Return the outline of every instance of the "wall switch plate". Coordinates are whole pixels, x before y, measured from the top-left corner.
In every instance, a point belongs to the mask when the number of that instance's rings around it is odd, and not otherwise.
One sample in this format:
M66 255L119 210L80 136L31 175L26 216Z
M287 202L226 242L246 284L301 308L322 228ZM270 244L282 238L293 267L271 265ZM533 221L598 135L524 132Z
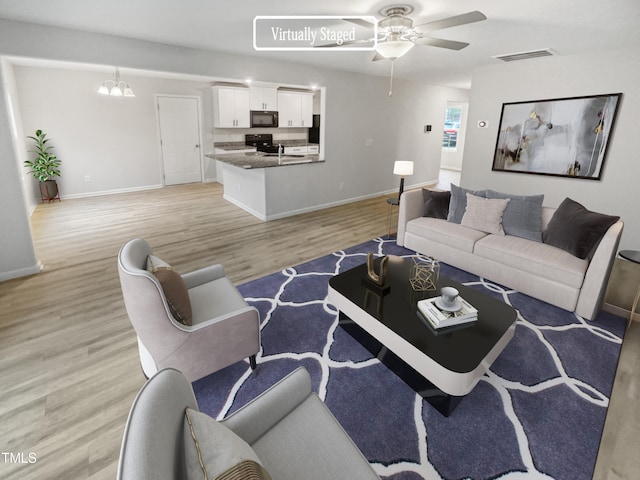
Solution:
M365 146L370 147L373 145L373 139L366 139L365 142Z
M88 183L91 182L91 175L87 174L85 174L84 179L84 181Z

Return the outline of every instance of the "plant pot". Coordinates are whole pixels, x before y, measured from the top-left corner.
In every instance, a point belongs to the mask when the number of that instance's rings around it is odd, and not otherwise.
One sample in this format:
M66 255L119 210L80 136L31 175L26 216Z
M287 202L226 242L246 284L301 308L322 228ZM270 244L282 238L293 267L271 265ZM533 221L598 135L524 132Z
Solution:
M42 202L47 201L49 204L52 200L56 200L60 201L59 193L56 180L47 180L39 183L39 188Z

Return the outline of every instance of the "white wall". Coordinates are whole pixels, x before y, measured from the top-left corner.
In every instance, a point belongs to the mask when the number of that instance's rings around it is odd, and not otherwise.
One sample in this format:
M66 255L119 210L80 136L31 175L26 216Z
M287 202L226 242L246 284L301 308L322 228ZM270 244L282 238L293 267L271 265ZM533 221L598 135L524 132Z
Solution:
M15 113L16 109L12 98L15 98L15 82L10 68L4 61L0 61L0 172L0 230L0 281L36 273L40 270L40 266L35 255L28 218L29 203L25 197L23 182L25 174L19 162L23 161L24 152L20 152L18 137L21 133Z
M620 216L626 224L620 248L638 249L640 245L640 215L637 210L640 203L640 167L638 151L638 130L637 113L640 109L640 49L605 52L593 52L587 55L560 56L497 65L478 69L474 72L471 92L467 136L461 181L462 186L469 188L489 188L517 194L545 194L545 205L556 206L567 196L591 210ZM623 95L600 181L491 171L502 102L510 102L623 92ZM489 121L489 128L480 129L475 126L479 120Z
M57 180L62 198L107 192L156 187L162 185L162 167L157 126L155 94L190 95L202 97L209 84L205 82L156 78L143 76L121 75L130 85L136 94L134 98L102 96L95 93L101 83L114 75L80 70L47 68L18 65L14 67L23 129L31 136L37 128L46 132L57 156L62 160L61 175ZM202 129L203 133L211 130L206 117ZM211 150L205 143L203 152ZM87 174L91 179L90 183L85 181Z

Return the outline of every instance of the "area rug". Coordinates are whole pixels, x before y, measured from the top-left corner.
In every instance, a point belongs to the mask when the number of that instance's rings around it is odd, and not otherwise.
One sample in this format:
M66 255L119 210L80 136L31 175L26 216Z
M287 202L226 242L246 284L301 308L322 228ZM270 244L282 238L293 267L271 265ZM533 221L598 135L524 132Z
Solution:
M576 315L455 268L441 264L441 274L507 302L519 311L515 336L474 390L464 399L450 417L446 419L339 327L337 310L327 302L328 280L334 275L365 262L367 252L412 257L414 252L397 246L394 240L380 238L239 286L248 302L260 311L262 340L256 375L251 375L248 363L241 362L193 383L200 409L215 418L224 418L301 365L310 371L313 387L383 479L519 479L523 478L588 479L592 477L625 328L625 319L602 312L595 321L586 321Z

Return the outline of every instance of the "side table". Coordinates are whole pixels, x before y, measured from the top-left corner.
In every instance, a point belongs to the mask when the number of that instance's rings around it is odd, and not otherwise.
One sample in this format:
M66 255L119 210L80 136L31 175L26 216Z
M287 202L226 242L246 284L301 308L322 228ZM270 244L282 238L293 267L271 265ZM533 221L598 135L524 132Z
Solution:
M640 264L640 251L632 250L624 250L619 252L620 257L637 264ZM640 284L638 290L636 294L631 308L628 326L630 326L633 320L633 317L640 298Z
M389 198L388 197L387 202L389 205L388 227L388 239L390 238L391 234L391 226L392 210L393 206L399 206L399 199L394 197L395 198Z

